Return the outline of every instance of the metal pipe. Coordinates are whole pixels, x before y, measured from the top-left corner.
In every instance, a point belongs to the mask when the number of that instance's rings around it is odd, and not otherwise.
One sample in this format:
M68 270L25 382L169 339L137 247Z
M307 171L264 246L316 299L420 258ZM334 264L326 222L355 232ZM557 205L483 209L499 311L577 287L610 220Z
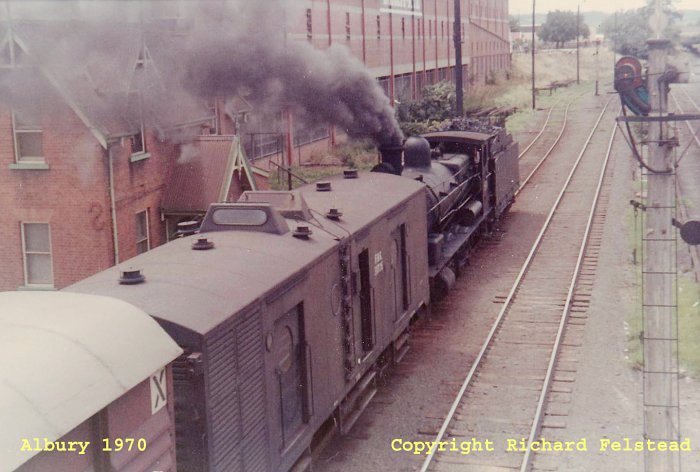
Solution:
M461 32L461 0L454 0L454 20L455 24L454 29L455 66L456 107L456 112L458 116L463 116L463 82Z
M109 186L110 200L113 240L114 265L119 264L120 260L119 253L118 234L117 223L115 190L113 162L113 153L114 145L110 145L107 150L108 156L108 174Z

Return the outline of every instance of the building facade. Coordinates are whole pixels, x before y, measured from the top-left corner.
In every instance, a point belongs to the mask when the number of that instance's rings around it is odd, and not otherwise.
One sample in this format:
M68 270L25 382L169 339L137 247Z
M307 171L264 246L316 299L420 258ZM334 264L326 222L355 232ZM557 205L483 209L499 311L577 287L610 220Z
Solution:
M60 16L25 22L0 14L0 206L5 210L0 218L0 291L23 289L59 289L165 242L172 237L178 221L198 216L210 198L233 200L245 189L264 184L269 160L283 165L304 163L311 152L323 152L343 137L331 126L307 127L295 121L291 113L265 115L238 97L227 102L177 103L179 127L149 118L134 90L159 88L167 91L168 68L174 61L167 49L188 28L188 17L198 2L152 2L146 22L175 24L178 36L136 34L145 17L137 15L124 19L120 37L105 51L81 57L79 70L67 68L43 55L57 28L66 28L67 17L80 14L79 8L62 10ZM344 47L368 68L394 104L417 99L424 86L455 77L454 0L303 0L285 18L285 39L310 42L315 48ZM507 0L461 0L462 61L466 88L481 85L510 70L510 56ZM183 177L214 162L228 170L196 185L181 185ZM258 168L247 174L233 170L240 147ZM47 95L37 98L23 73L37 81ZM117 1L113 14L121 14L124 4ZM91 67L92 55L102 59ZM203 134L220 136L216 138L196 138ZM185 158L197 160L189 168ZM112 59L105 66L104 55ZM184 202L198 202L196 208Z

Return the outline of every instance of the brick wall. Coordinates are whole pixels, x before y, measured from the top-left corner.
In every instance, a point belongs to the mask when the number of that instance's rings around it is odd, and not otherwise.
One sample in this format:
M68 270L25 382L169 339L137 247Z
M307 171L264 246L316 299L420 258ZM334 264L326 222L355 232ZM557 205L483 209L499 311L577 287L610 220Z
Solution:
M11 115L7 107L0 107L0 207L4 210L0 215L0 239L2 246L0 253L0 290L14 290L25 285L21 230L21 222L50 223L50 232L54 287L61 288L109 267L114 263L111 206L109 190L109 162L107 154L87 128L67 106L43 118L43 148L47 170L9 169L10 165L15 162ZM113 152L117 222L120 261L136 256L136 213L149 208L151 248L165 242L164 224L160 220L160 201L170 167L167 163L176 155L174 145L161 143L148 133L147 144L151 157L137 162L130 162L131 144L128 139L114 145Z
M14 290L24 285L21 227L22 222L49 223L55 288L60 288L111 265L111 240L106 167L102 148L75 115L67 108L55 112L59 119L44 116L43 150L48 170L17 170L8 168L15 160L10 110L0 107L0 206L4 210L0 215L0 239L2 243L0 254L0 290Z

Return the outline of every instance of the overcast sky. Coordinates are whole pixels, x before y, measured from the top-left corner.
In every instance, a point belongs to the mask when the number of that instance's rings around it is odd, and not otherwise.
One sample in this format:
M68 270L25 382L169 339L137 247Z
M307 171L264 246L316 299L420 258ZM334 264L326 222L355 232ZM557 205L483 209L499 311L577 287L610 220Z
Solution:
M536 0L535 3L537 13L546 13L557 9L575 11L580 3L581 11L595 11L612 12L621 10L638 8L646 4L645 0L542 0ZM510 14L514 15L531 13L533 4L532 0L509 0L509 6ZM677 9L700 9L700 1L696 0L678 0L675 3Z

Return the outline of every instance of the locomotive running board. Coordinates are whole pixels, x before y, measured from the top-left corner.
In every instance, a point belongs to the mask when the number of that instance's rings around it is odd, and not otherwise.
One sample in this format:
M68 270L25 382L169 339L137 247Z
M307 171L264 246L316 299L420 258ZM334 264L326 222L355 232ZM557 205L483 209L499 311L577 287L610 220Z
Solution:
M352 390L341 404L339 408L339 428L341 435L347 434L352 428L376 394L377 390L375 381L376 375L376 371L372 368Z

